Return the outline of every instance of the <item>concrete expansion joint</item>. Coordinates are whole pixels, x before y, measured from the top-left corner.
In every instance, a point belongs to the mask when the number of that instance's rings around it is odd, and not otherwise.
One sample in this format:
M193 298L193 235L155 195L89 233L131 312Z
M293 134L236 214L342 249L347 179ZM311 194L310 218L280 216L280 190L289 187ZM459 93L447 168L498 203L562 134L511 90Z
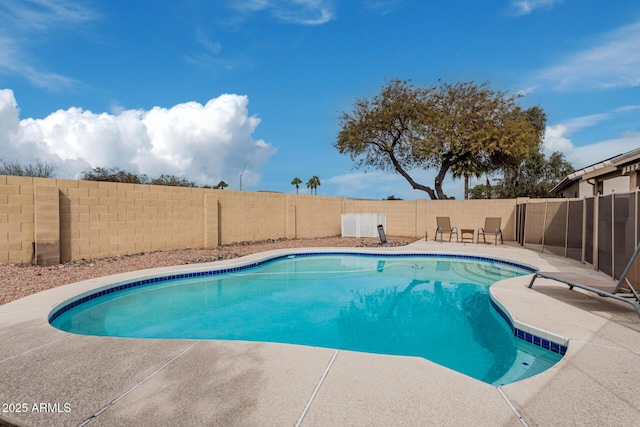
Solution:
M0 360L0 363L2 363L16 358L22 356L26 355L30 353L57 343L61 341L65 340L75 335L71 334L68 334L56 340L55 340L36 347L30 348L32 349L27 350L15 355Z
M614 350L626 352L638 355L640 355L640 351L630 350L632 349L616 346L604 345L577 339L571 339L570 341L580 342L581 343L587 345L599 347Z
M500 394L517 417L520 422L524 427L528 427L528 425L525 421L524 419L507 397L502 390L501 387L497 387L497 389Z
M181 357L189 351L199 343L201 342L199 339L159 368L118 397L110 402L78 425L78 427L82 427L94 420L100 415L121 400L145 383L165 368Z
M298 427L300 426L310 407L316 395L329 372L340 350L336 350L333 355L324 372L312 394L295 426Z

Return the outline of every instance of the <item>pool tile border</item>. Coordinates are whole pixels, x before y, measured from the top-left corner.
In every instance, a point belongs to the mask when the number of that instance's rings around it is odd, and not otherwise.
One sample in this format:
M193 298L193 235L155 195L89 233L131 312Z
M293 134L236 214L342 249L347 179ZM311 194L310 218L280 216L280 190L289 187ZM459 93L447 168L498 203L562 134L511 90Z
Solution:
M491 298L491 303L496 310L503 318L507 322L516 338L520 339L542 348L564 356L568 349L567 345L561 344L549 338L548 334L526 325L518 325L522 327L515 326L514 323L504 310L502 306L495 302L493 298ZM547 335L546 337L538 335ZM560 340L558 336L556 340Z

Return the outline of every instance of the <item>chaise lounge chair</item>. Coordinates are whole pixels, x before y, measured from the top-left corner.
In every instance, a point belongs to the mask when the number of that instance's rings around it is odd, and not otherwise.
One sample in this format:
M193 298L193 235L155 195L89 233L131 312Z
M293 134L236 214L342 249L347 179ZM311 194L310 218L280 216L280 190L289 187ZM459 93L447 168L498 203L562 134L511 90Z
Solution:
M503 239L501 228L501 217L485 217L485 226L478 229L477 238L477 245L481 234L486 245L486 239L485 235L495 235L495 244L497 247L498 236L500 236L500 240L502 244L504 244Z
M528 287L531 288L535 280L539 277L558 281L569 285L569 289L576 287L587 291L596 293L603 297L608 297L631 304L640 317L640 298L638 292L627 278L627 276L637 258L640 251L640 244L631 257L620 278L617 282L599 279L576 273L548 272L535 272Z
M449 240L451 242L452 234L456 234L456 242L458 242L458 232L457 227L451 227L450 217L436 217L437 223L436 236L435 240L437 241L438 232L440 235L441 239L441 243L443 239L443 233L449 233Z

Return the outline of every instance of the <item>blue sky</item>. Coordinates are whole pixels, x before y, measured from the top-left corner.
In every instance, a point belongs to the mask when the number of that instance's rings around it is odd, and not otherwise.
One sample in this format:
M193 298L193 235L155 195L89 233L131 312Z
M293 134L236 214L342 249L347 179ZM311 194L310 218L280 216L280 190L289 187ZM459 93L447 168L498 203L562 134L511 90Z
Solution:
M29 163L38 159L54 165L59 178L72 178L92 167L114 167L151 176L167 173L184 176L201 184L229 183L229 189L239 189L241 173L243 190L295 192L290 180L299 176L305 183L313 174L320 177L319 195L373 198L427 198L426 193L414 191L398 174L372 170L354 170L352 161L334 149L341 111L350 111L356 98L372 98L389 79L408 79L420 86L467 81L490 82L493 89L526 94L520 102L524 107L539 105L548 113L545 151L561 150L576 168L640 147L640 3L634 0L458 0L442 1L378 0L186 0L182 1L4 0L0 3L0 159ZM446 180L445 193L462 198L462 182ZM413 171L420 183L433 186L434 170Z

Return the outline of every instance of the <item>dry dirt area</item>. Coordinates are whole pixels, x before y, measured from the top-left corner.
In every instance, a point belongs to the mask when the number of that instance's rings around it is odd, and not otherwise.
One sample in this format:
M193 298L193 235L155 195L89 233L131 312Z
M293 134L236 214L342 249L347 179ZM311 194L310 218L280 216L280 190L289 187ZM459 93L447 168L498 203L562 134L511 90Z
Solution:
M275 249L310 247L375 247L380 246L379 238L351 238L331 237L312 239L283 239L225 245L214 249L188 249L148 252L109 258L74 261L50 267L0 264L0 305L4 304L31 294L63 285L97 277L126 272L151 268L175 265L202 263L235 258L254 253ZM400 246L414 242L416 238L394 237L387 237L388 241L385 246Z

